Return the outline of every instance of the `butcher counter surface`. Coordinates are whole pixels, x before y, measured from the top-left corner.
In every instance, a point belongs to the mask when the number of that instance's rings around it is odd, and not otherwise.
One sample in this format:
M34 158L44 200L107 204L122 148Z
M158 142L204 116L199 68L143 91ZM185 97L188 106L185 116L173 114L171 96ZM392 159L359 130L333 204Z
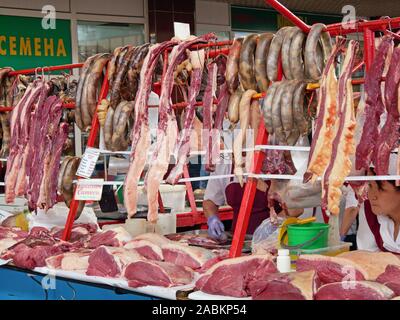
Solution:
M195 281L198 279L198 275L192 283L187 285L168 288L155 286L147 286L136 288L129 287L127 281L123 279L109 278L94 276L88 276L85 274L77 272L50 269L46 267L38 267L32 270L28 270L16 267L11 265L7 265L8 261L2 260L0 258L0 266L4 266L8 269L16 270L16 272L23 272L28 274L32 273L36 273L47 276L68 280L73 280L90 285L97 284L102 285L116 289L120 289L141 295L163 299L173 300L177 300L177 293L182 291L184 292L193 290ZM26 277L27 281L30 281L28 277Z

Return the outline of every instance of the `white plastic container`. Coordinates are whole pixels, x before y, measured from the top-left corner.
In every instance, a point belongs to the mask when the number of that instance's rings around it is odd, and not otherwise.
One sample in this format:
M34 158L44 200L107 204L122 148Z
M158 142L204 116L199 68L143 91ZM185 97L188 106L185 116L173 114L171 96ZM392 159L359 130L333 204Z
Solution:
M146 219L138 219L134 218L136 219L126 219L124 227L131 236L134 237L147 232L147 223Z
M280 249L278 250L277 263L277 268L279 272L284 273L291 272L291 260L288 249Z
M172 213L176 213L183 212L185 208L185 204L186 186L184 185L174 185L176 186L162 184L159 189L164 206L170 208ZM144 191L144 187L140 186L138 189L138 205L148 205L147 199L147 195Z
M167 234L176 233L176 214L172 213L168 213L170 214L160 214L158 215L158 219L156 227L156 233L163 235Z

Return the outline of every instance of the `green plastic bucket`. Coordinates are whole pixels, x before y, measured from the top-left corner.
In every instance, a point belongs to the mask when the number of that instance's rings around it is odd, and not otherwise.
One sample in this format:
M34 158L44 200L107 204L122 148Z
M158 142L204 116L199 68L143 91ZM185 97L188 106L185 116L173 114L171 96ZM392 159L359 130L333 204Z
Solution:
M328 246L328 242L329 224L312 222L313 223L301 224L295 224L287 226L288 231L288 243L289 247L297 247L303 249L317 249L324 248Z

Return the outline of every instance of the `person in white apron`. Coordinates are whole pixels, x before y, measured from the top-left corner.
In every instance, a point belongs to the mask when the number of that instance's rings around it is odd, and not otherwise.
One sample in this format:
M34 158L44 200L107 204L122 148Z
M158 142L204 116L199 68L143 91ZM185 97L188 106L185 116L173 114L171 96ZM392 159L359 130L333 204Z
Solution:
M400 239L399 235L400 223L400 187L397 187L394 180L386 181L369 181L368 198L360 207L359 218L359 228L357 234L357 245L360 250L393 252L391 253L400 254ZM390 159L389 172L390 175L396 175L396 166L397 154L392 154ZM368 174L375 175L374 168L371 167Z

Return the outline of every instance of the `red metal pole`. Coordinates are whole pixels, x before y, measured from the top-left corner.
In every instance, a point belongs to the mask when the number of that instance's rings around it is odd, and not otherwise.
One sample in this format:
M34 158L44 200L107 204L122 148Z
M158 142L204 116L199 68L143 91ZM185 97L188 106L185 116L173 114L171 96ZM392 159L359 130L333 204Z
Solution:
M8 76L24 75L29 74L33 74L36 72L40 72L45 71L43 72L62 70L78 68L81 68L83 65L83 63L77 63L75 64L71 64L55 66L46 67L42 67L27 69L12 71L8 73Z
M98 105L96 106L96 110L93 116L92 123L89 136L88 138L87 147L93 147L95 143L99 130L99 123L97 115L97 109L102 99L106 98L108 93L109 85L107 78L108 70L108 66L102 85L100 93L98 100ZM70 239L71 232L72 228L74 222L78 207L79 201L75 199L75 193L76 189L75 189L73 198L70 205L70 209L62 236L62 240L67 241Z
M343 28L343 23L338 23L332 24L327 26L327 30L330 34L332 36L338 35L342 35L359 32L367 28L373 31L383 31L389 28L389 26L394 29L400 27L400 17L396 17L398 18L383 19L368 21L354 21L346 23L346 25L354 25L351 27Z
M230 250L230 258L241 256L242 249L250 218L255 196L257 184L257 178L249 178L246 184L240 209L237 220L236 227L234 233ZM254 156L254 161L252 165L251 172L258 173L260 172L265 154L261 151L255 151ZM265 145L268 139L268 135L264 123L264 121L260 121L260 124L258 134L256 141L256 145Z
M278 1L274 0L266 0L264 1L288 19L295 25L300 28L303 32L308 33L310 30L310 26L308 25L289 10Z

